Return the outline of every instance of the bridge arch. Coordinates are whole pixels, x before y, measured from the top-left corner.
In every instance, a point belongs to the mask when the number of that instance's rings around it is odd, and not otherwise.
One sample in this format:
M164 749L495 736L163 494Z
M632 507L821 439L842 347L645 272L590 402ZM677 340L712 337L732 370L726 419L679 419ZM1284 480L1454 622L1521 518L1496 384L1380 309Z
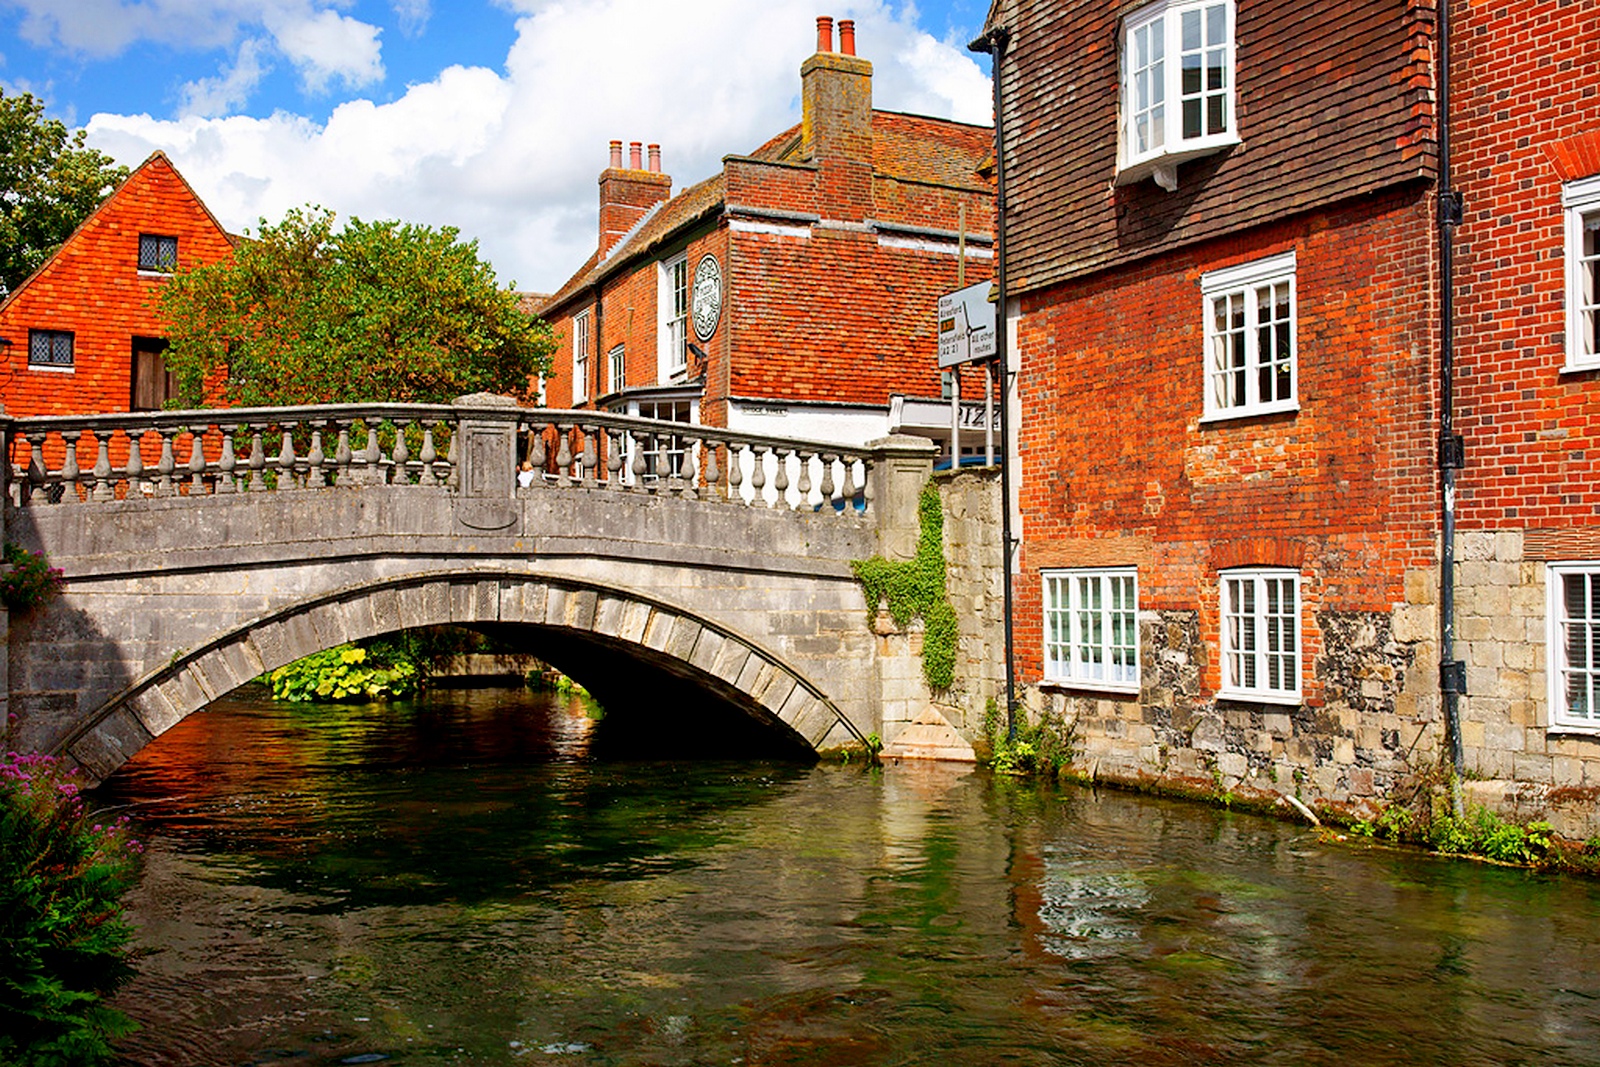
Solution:
M55 746L54 753L70 757L94 780L104 779L155 738L222 695L265 673L309 654L352 641L430 625L518 625L557 635L565 645L620 650L709 692L778 732L796 749L814 752L832 745L865 743L858 729L820 688L768 649L681 606L628 589L595 582L501 569L472 568L381 579L309 598L250 621L142 676L87 716Z

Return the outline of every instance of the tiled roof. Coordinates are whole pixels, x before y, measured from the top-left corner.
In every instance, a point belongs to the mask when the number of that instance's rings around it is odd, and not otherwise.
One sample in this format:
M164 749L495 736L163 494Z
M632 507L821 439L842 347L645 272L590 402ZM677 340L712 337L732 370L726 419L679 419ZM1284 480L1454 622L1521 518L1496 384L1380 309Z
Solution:
M876 176L897 180L949 185L970 189L991 187L993 183L978 174L993 150L992 129L923 116L873 110L874 166ZM681 191L649 215L601 261L597 252L551 296L534 308L547 315L569 302L575 294L618 271L635 258L648 255L683 228L723 208L725 183L720 173ZM800 126L795 124L756 148L749 158L773 162L798 160L801 143Z

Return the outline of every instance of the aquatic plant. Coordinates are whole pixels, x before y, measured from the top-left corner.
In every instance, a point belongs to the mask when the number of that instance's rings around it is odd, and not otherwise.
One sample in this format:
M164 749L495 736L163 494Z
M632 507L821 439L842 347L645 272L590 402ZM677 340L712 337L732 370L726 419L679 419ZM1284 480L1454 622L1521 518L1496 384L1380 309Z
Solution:
M986 764L996 773L1012 775L1048 774L1055 777L1070 763L1072 755L1070 732L1058 716L1047 712L1035 721L1018 721L1012 731L1002 715L998 703L990 698L985 707L984 730L989 741L990 755Z
M132 976L126 951L132 932L122 917L120 898L136 877L139 844L128 836L125 819L105 820L89 810L74 776L52 757L9 752L0 757L0 1063L22 1067L100 1064L112 1058L111 1041L131 1031L133 1022L101 1000Z

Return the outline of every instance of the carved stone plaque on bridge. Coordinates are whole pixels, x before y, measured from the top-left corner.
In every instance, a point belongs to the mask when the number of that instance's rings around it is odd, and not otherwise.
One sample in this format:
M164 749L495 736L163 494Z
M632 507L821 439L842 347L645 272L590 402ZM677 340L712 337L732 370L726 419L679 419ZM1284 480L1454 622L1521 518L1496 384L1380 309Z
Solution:
M516 421L497 421L463 418L459 425L459 494L456 504L457 520L471 529L500 530L515 524L518 513L514 493L516 482ZM516 409L515 400L488 394L476 394L456 399L456 404L483 407L487 416L496 409Z

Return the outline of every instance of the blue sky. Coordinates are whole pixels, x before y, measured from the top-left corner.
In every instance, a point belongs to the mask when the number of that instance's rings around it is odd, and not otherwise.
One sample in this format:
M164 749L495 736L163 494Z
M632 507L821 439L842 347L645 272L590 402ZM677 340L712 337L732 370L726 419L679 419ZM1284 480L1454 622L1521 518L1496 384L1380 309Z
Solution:
M988 123L987 69L963 47L978 31L987 2L956 0L913 4L887 0L493 0L0 0L0 88L34 93L52 115L89 131L90 143L133 165L158 148L167 152L226 226L242 231L306 202L369 219L390 217L456 227L475 239L504 282L544 292L554 288L594 249L595 182L611 138L662 143L664 167L680 187L712 174L722 155L749 150L798 118L798 64L814 49L816 15L856 18L859 54L873 61L876 106Z

